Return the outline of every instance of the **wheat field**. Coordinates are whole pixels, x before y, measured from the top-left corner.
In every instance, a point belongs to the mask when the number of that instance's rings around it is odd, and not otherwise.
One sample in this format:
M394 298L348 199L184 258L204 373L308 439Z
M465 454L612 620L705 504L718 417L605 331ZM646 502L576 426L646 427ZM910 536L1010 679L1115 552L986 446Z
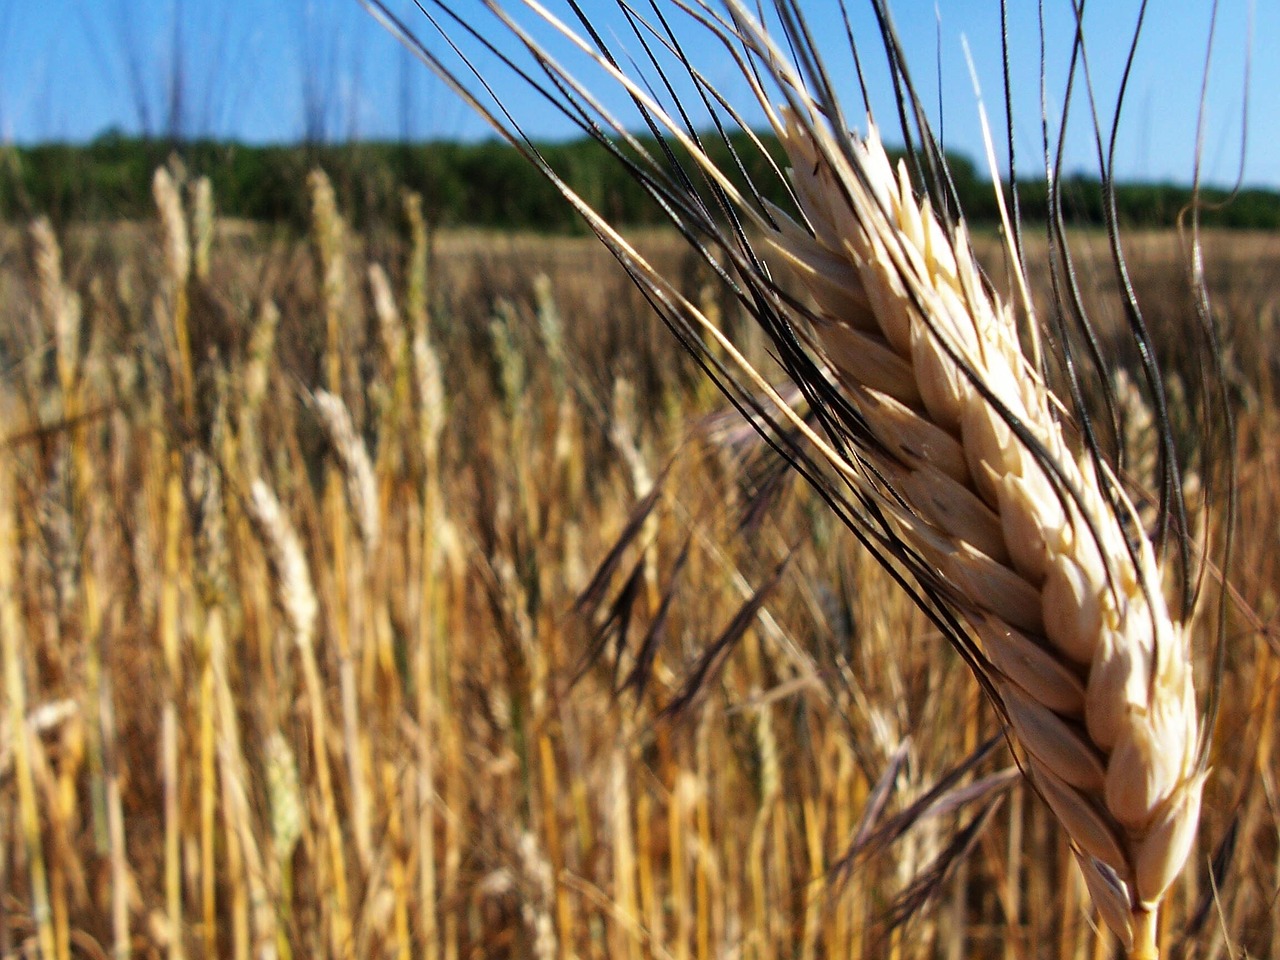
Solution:
M867 957L1103 958L1116 954L1051 813L1017 776L996 715L947 643L817 498L735 423L693 362L651 322L643 296L592 239L427 232L418 198L407 195L403 222L361 235L350 230L324 174L313 174L310 237L217 221L207 183L176 168L157 173L154 222L53 229L44 221L0 234L4 452L0 460L0 613L4 682L0 727L0 957ZM1280 649L1270 622L1277 604L1274 349L1280 243L1268 236L1208 236L1209 285L1227 328L1238 429L1243 540L1231 597L1223 702L1199 838L1161 916L1161 954L1195 958L1280 956L1280 806L1275 781ZM1176 237L1131 237L1131 269L1173 369L1194 383L1175 347L1190 318ZM684 293L769 361L734 302L674 237L654 231L641 244ZM1114 289L1089 289L1095 316L1115 316ZM1106 256L1103 238L1082 237L1080 260ZM1207 614L1193 649L1207 657L1213 624ZM997 244L978 239L997 277Z

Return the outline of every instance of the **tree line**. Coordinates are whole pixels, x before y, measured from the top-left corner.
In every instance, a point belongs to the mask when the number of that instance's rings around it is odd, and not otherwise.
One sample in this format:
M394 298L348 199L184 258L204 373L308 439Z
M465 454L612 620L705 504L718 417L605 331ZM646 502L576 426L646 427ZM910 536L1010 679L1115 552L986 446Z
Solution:
M47 145L0 148L0 219L15 222L43 212L58 222L146 217L152 213L151 180L155 169L177 155L190 174L210 177L220 215L303 228L308 221L306 191L298 189L310 169L323 166L340 193L344 211L362 228L398 221L404 188L421 192L434 225L531 230L552 233L580 232L585 228L554 187L512 148L497 141L405 143L358 142L339 145L251 146L232 142L198 141L181 143L108 134L86 145ZM537 145L547 162L612 222L634 225L665 223L666 218L621 164L590 140ZM707 149L715 161L744 185L749 179L764 197L786 208L792 205L772 165L784 166L777 140L763 136L764 154L741 133L727 140L707 137ZM1168 228L1191 209L1193 193L1181 185L1125 183L1115 187L1116 211L1122 226ZM1253 189L1235 194L1206 188L1200 194L1201 220L1205 225L1244 229L1280 229L1280 192ZM947 157L956 195L971 224L998 223L998 206L989 181L966 156ZM1069 223L1082 227L1105 224L1105 192L1099 179L1079 176L1061 182L1062 211ZM1048 214L1048 191L1042 178L1018 183L1019 206L1025 221L1044 221ZM659 157L662 151L651 141L645 145ZM677 148L674 158L691 169Z

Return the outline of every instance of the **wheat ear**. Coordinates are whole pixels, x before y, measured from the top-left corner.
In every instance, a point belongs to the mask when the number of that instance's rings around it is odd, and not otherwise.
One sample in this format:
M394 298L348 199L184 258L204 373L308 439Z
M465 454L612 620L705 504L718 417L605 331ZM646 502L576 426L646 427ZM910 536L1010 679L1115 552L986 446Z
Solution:
M348 501L355 516L366 554L371 555L376 548L380 533L380 518L376 479L372 460L364 443L358 434L346 405L339 396L322 389L316 390L311 400L321 426L338 460L344 478Z
M335 907L330 933L335 954L349 956L352 926L342 828L339 821L328 750L329 716L315 648L316 624L319 608L304 547L293 525L269 484L259 476L251 482L245 506L263 547L277 588L277 598L301 661L305 694L310 717L314 767L320 798L321 827L328 846L326 882L333 884Z
M246 508L258 532L272 570L277 587L279 604L286 617L293 639L299 648L309 649L314 641L319 604L315 594L303 545L270 486L260 478L255 478L251 486Z
M956 614L968 629L959 641L1022 751L1024 770L1065 828L1099 911L1136 960L1156 957L1156 916L1160 901L1188 855L1197 822L1204 775L1197 762L1198 722L1186 630L1172 618L1161 591L1162 572L1150 543L1125 535L1138 527L1136 512L1104 465L1074 452L1057 413L1059 406L1022 355L1013 313L993 295L979 273L962 226L950 235L914 196L904 166L894 171L875 134L837 147L821 124L786 113L782 136L805 226L775 211L778 230L769 238L805 281L815 306L787 319L804 333L852 414L848 421L865 430L848 453L822 437L811 438L906 547L906 562L931 599Z
M1017 321L1037 326L1018 250L1014 250L1016 308L1001 301L979 270L963 223L917 198L905 166L890 163L870 118L865 139L850 133L796 1L774 0L787 40L785 54L739 0L677 2L736 61L786 152L793 212L776 208L710 159L683 106L666 111L653 91L674 88L655 50L665 49L702 100L738 122L740 114L699 73L658 7L655 27L622 4L660 83L627 75L582 14L587 40L533 0L524 4L620 86L663 140L663 157L678 145L698 169L674 169L644 148L514 17L495 3L485 4L551 77L565 114L598 139L659 202L696 249L722 257L721 275L771 338L776 357L802 393L810 415L796 411L724 333L557 175L509 118L488 110L451 69L376 0L365 3L553 182L646 292L664 320L698 355L728 394L815 485L860 538L895 572L962 654L999 710L1025 773L1062 823L1101 913L1135 960L1155 958L1157 908L1191 849L1205 776L1186 625L1174 619L1162 593L1164 571L1122 486L1093 441L1081 442L1066 422L1087 416L1082 404L1058 401L1023 352ZM883 3L875 3L904 114L914 111L935 196L947 202L945 163L924 123ZM782 288L758 252L758 232L806 287L807 298Z
M814 235L789 224L773 239L806 278L816 306L816 344L874 439L860 450L858 483L896 522L902 537L934 576L933 585L963 617L977 639L973 659L1026 755L1025 769L1070 836L1097 905L1134 957L1154 956L1154 912L1191 848L1204 777L1196 762L1198 723L1186 632L1171 618L1161 591L1162 574L1149 542L1125 538L1125 521L1136 527L1137 515L1105 468L1073 453L1048 391L1022 357L1013 316L983 283L962 230L950 237L913 195L903 167L896 175L873 133L848 157L819 142L823 130L790 119L784 135L797 193Z

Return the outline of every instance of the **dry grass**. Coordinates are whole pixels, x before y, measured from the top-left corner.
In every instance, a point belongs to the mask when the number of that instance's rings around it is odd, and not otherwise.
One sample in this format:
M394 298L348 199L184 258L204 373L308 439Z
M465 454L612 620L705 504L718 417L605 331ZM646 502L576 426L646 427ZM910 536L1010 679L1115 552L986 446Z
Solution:
M739 450L702 443L701 417L719 408L688 360L655 329L640 295L592 242L463 236L438 238L427 267L409 232L317 245L216 230L206 269L179 270L171 209L158 224L65 236L61 270L14 231L0 238L6 454L0 462L0 605L5 691L0 734L0 956L67 956L780 957L1108 957L1113 942L1078 919L1085 893L1052 816L1023 785L1005 781L1003 745L960 782L990 781L1006 797L964 864L952 866L930 905L893 927L897 903L977 808L941 805L890 846L871 842L841 865L856 837L877 834L998 727L960 661L804 488L773 489ZM1199 842L1165 909L1162 936L1174 956L1280 955L1276 716L1280 655L1268 624L1277 601L1274 409L1269 334L1279 302L1266 279L1271 240L1210 239L1209 253L1240 257L1210 283L1234 322L1240 382L1244 542L1219 738ZM596 623L574 614L574 602L655 482L659 492L603 596L631 598L630 650L656 625L664 639L642 696L613 693L635 664L630 652L578 675ZM782 578L701 699L676 718L659 717L705 650L788 555ZM1134 241L1134 262L1172 342L1185 318L1165 237ZM647 238L691 300L713 303L717 293L664 236ZM354 432L334 444L308 398L322 387L342 402ZM1235 849L1214 897L1207 862L1230 835ZM360 447L371 457L372 485L347 479ZM387 271L391 308L368 278L370 263ZM70 334L65 308L77 296L84 322ZM1183 937L1202 903L1204 924ZM890 787L883 811L868 801Z

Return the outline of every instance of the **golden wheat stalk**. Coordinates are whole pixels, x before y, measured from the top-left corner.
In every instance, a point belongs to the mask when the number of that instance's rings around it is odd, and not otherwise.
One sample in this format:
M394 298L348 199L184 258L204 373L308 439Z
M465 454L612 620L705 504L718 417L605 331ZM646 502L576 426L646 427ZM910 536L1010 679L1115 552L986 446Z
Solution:
M328 868L327 882L333 885L335 903L329 931L334 954L350 957L352 948L352 930L342 829L339 821L328 749L329 722L325 693L314 645L319 603L316 596L304 547L295 529L270 486L260 477L252 481L245 505L266 554L277 590L277 598L301 660L304 690L312 727L314 767L320 796L321 825L327 846Z
M25 676L28 657L23 634L17 576L19 548L14 499L14 479L8 462L0 465L0 653L4 654L2 667L8 737L17 789L18 827L13 833L21 838L22 852L27 861L36 944L42 956L57 957L57 941L50 898L50 874L43 836L33 753L32 725L27 708L28 681Z
M964 224L918 197L905 164L892 164L869 117L865 136L850 134L795 0L774 3L787 39L786 53L740 1L675 3L734 58L786 153L793 210L778 209L713 161L683 111L666 110L653 93L669 80L648 44L666 48L706 103L719 103L734 121L740 116L698 73L664 18L658 31L628 7L626 14L663 84L626 74L579 10L588 40L533 0L523 4L622 88L652 128L691 157L695 171L665 169L527 29L496 2L485 5L525 47L563 96L562 108L620 160L700 250L714 249L730 266L721 273L771 338L777 357L807 403L809 416L794 408L713 321L557 176L516 127L508 128L377 0L366 0L371 9L550 178L637 281L668 324L697 351L720 382L886 564L914 578L913 594L955 644L1004 718L1024 771L1065 830L1099 911L1135 960L1157 957L1157 909L1191 850L1205 777L1186 617L1175 618L1163 594L1166 572L1121 481L1087 430L1082 441L1072 419L1089 424L1083 403L1059 400L1024 351L1018 323L1038 329L1023 265L1011 241L1015 302L1005 302L981 273ZM781 286L758 252L757 233L803 285L805 297ZM906 84L903 109L923 117ZM947 200L944 176L934 174L935 196ZM708 211L732 210L728 226ZM925 159L945 163L936 149Z

